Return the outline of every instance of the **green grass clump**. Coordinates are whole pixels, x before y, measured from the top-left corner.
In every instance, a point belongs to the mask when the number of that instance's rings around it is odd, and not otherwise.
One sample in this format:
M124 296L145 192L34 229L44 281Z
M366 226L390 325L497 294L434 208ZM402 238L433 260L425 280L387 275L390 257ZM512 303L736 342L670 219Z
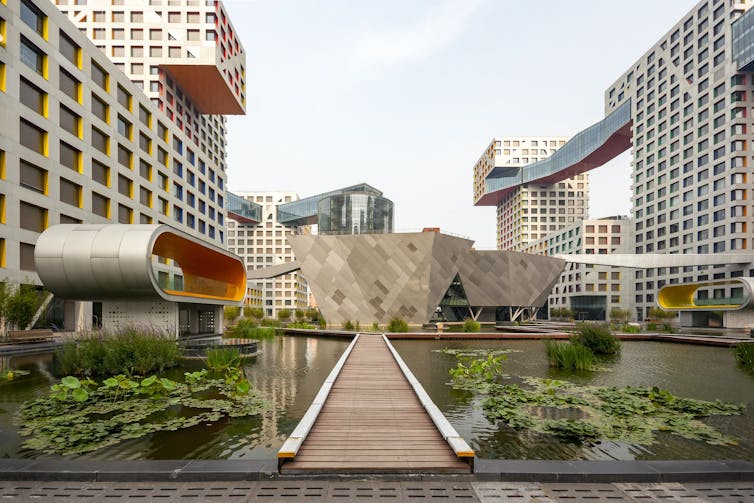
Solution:
M317 326L310 323L308 323L304 321L297 321L295 322L289 323L286 328L305 329L312 329L312 330L317 328Z
M601 356L605 356L614 355L620 352L620 342L611 332L609 325L600 325L583 323L577 325L575 334L571 337L571 341L575 344L583 346L589 349L594 355Z
M641 331L641 327L633 325L628 324L624 324L621 328L621 331L625 333L640 333Z
M206 353L207 357L206 362L206 366L209 370L216 371L224 371L228 369L240 367L241 363L241 356L240 352L237 348L219 347L217 348L207 348Z
M396 318L391 319L387 327L387 331L396 333L401 332L405 333L409 331L409 327L407 322L401 318L396 317Z
M233 337L251 339L266 339L274 337L276 335L276 331L275 327L258 326L255 321L248 319L240 319L237 324L227 329L225 333Z
M481 326L478 322L471 318L467 318L464 322L463 327L463 332L471 332L475 333L480 331Z
M547 340L546 345L547 355L551 366L557 368L580 371L592 370L595 358L590 349L582 345L574 343L559 343L551 340Z
M115 333L90 334L79 340L67 342L57 353L58 368L62 375L90 375L95 376L125 374L130 375L142 375L163 370L176 365L181 355L181 351L175 339L167 334L142 329L132 328Z
M754 343L740 343L733 347L736 360L741 366L750 371L754 372Z
M264 318L259 321L259 325L263 327L281 327L282 325L281 321L273 319L265 318Z

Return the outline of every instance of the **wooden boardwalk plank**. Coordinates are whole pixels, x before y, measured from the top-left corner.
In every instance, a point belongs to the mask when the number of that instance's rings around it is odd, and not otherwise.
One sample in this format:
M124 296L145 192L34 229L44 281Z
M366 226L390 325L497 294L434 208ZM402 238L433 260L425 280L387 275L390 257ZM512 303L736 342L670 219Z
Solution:
M335 381L325 402L310 431L294 459L282 465L281 472L288 473L305 471L340 472L358 472L379 471L388 472L431 471L469 473L470 465L456 456L423 407L381 336L373 335L361 335Z

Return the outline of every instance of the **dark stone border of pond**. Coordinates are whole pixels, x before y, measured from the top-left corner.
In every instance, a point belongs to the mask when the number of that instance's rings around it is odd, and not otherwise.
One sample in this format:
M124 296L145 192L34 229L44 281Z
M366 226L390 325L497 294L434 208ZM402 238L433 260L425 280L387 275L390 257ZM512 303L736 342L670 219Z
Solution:
M638 482L714 482L754 481L754 462L737 460L651 461L569 461L476 459L473 474L461 475L425 473L407 474L323 474L279 475L276 460L139 460L135 461L81 460L0 459L0 480L123 482L150 481L173 481L178 482L288 480L326 479L330 480L351 479L431 480L460 479L483 481L550 482L573 483Z

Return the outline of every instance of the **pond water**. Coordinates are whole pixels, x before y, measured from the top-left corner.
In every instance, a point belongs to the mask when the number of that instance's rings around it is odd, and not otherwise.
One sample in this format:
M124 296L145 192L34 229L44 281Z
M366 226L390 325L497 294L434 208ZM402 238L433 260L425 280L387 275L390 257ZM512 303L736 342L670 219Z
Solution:
M161 432L108 447L83 455L89 459L222 459L227 458L274 459L279 448L298 423L334 365L350 341L332 338L277 337L259 342L259 355L246 359L245 367L246 375L271 406L260 415L193 427L174 432ZM13 368L31 371L30 375L18 377L15 381L0 384L0 457L41 457L40 453L22 449L13 417L23 401L47 395L50 385L57 382L53 375L53 354L11 357L0 360L0 368ZM167 373L169 377L180 378L185 370L197 370L203 366L200 360L189 360L186 365Z
M547 366L543 341L420 341L398 340L393 343L437 405L480 457L518 459L754 459L754 376L737 369L731 349L640 341L624 343L620 359L604 365L606 371L578 374L557 372ZM707 400L719 399L746 403L748 409L743 416L713 417L705 421L740 441L738 446L715 446L662 433L658 434L657 443L651 446L637 446L612 442L586 447L563 443L548 436L528 431L519 431L487 421L481 408L481 397L470 392L453 390L449 385L448 370L456 364L456 356L433 351L445 348L510 349L520 351L508 355L504 371L511 375L546 377L568 380L580 384L612 386L638 385L659 386L681 396ZM270 408L258 416L223 421L210 425L201 425L175 432L161 432L106 448L84 455L90 459L219 459L225 458L272 459L305 412L334 364L348 345L349 340L321 337L282 336L260 342L258 355L247 360L245 366L247 377L270 404ZM0 358L0 367L28 370L31 374L0 384L0 457L41 457L38 452L23 449L13 419L22 401L47 395L50 385L54 383L52 354ZM180 377L183 371L201 368L201 361L190 361L183 368L173 370L173 377Z
M423 341L395 340L393 344L434 401L459 433L482 458L521 459L754 459L754 377L737 367L731 349L725 348L643 341L623 342L621 356L615 362L600 364L606 371L577 373L558 371L548 366L543 341ZM433 351L445 348L514 349L504 364L504 372L512 376L529 376L550 378L597 386L657 386L679 396L705 400L722 400L745 404L748 408L742 416L714 416L703 421L740 441L737 446L718 446L661 432L657 433L657 442L649 447L606 441L592 446L579 446L558 441L551 436L529 431L521 431L487 421L481 407L482 397L471 392L454 390L446 384L450 381L448 372L457 362L456 356Z

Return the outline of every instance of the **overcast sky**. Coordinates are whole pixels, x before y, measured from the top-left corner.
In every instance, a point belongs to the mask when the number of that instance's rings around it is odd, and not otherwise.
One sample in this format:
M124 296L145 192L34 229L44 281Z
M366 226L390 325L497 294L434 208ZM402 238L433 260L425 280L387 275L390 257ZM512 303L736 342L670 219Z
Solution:
M495 248L495 208L472 206L472 167L493 137L504 135L571 135L602 118L604 90L697 3L688 0L572 1L435 0L344 0L340 1L224 0L247 53L247 116L229 117L228 174L230 190L290 190L306 196L362 182L378 187L394 202L396 231L435 227L475 239L479 248ZM591 174L590 216L594 218L630 212L629 154L624 154Z

